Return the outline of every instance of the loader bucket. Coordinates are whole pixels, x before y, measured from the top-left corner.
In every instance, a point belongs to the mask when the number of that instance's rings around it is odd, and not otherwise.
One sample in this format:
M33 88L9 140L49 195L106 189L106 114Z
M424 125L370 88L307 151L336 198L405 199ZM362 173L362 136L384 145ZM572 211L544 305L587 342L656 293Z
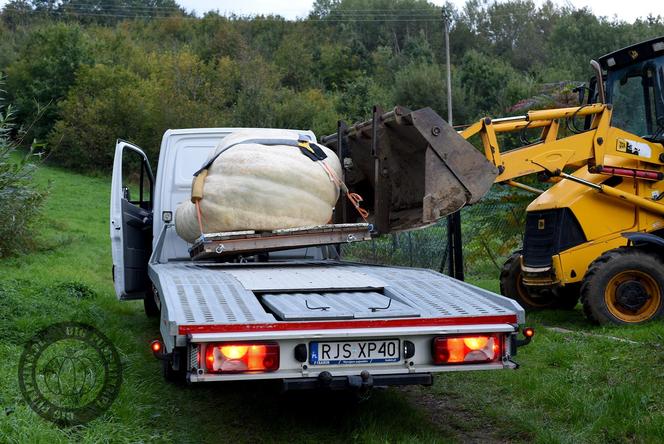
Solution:
M439 219L481 199L488 191L498 174L497 169L474 147L462 137L444 120L429 107L413 111L399 106L386 113L375 106L372 119L349 127L343 122L339 121L337 133L322 138L321 143L337 153L344 167L344 179L350 190L364 197L363 207L370 212L370 220L379 234L408 230L433 224ZM356 211L347 201L340 199L335 212L335 223L356 222Z

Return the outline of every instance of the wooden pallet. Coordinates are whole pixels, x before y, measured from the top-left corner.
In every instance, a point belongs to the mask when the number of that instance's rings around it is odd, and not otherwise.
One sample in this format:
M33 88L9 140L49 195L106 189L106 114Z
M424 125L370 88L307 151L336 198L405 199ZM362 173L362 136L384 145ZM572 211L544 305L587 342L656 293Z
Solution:
M196 260L222 258L232 256L243 255L247 256L265 252L282 250L286 249L363 241L371 239L371 226L365 222L357 224L335 224L275 230L267 232L245 231L210 233L201 236L189 250L192 259Z

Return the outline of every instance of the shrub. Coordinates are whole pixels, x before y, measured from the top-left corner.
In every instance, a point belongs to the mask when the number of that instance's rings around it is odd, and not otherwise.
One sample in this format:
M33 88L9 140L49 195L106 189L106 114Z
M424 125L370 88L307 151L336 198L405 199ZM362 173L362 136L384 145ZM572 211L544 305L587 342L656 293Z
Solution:
M39 213L46 192L35 188L31 180L35 165L29 161L35 156L32 148L27 155L21 156L17 151L17 144L11 140L10 133L14 130L12 122L13 112L11 106L5 108L0 108L0 256L6 256L15 253L25 245L30 243L32 224Z

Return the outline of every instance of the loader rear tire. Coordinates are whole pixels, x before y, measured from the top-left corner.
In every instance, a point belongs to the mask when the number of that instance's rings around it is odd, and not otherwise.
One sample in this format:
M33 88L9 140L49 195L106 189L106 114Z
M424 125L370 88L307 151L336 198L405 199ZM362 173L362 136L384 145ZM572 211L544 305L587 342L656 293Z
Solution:
M664 264L659 255L632 247L621 247L606 252L592 262L585 275L581 289L581 295L584 312L591 321L603 324L631 325L647 322L664 316L664 299L662 293L664 289Z
M555 296L550 291L535 292L529 291L524 285L522 281L521 262L521 251L515 251L507 260L503 266L500 276L500 290L501 294L518 302L524 309L533 310L539 310L553 308L556 306Z

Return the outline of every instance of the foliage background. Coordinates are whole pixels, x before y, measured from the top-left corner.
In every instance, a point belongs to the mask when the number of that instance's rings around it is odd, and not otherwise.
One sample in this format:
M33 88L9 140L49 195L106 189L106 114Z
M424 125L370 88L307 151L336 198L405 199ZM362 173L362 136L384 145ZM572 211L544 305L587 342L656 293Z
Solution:
M441 9L423 0L316 0L308 19L288 21L279 16L227 17L211 12L200 18L189 15L172 0L61 0L12 0L0 11L0 69L6 76L10 103L15 104L18 122L33 122L38 112L43 114L24 140L47 141L52 153L48 161L81 171L107 171L111 164L114 141L119 137L141 145L155 161L161 137L167 128L216 126L285 127L312 129L318 134L332 133L339 117L351 121L365 118L374 103L388 108L396 104L417 108L428 105L445 117L446 105ZM545 3L538 7L531 1L515 0L499 3L470 0L461 10L448 5L452 13L451 40L455 123L468 122L486 114L505 114L516 102L539 93L543 85L568 80L580 82L589 76L588 60L620 47L664 33L664 20L650 17L630 23L595 16L588 10Z

